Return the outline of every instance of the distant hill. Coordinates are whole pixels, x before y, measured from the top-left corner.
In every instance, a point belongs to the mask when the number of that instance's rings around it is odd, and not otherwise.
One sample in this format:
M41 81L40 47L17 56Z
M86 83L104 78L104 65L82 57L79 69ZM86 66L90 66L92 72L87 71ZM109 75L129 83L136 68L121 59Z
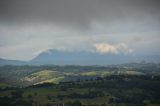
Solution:
M96 52L77 51L73 52L65 51L60 51L52 49L50 50L48 50L41 53L36 57L30 61L27 62L15 60L10 60L0 59L0 63L1 67L3 65L102 65L115 64L119 64L133 62L138 62L142 61L151 62L160 62L160 56L152 56L138 55L134 56L129 54L116 54L118 55L110 54L100 54Z
M145 56L139 55L137 56L121 54L113 55L115 54L101 54L94 52L79 51L74 52L64 51L60 51L52 49L53 50L50 50L40 53L37 57L30 61L30 63L35 64L47 64L64 65L97 65L102 65L115 64L119 64L133 62L147 61L148 62L159 62L160 60L160 56Z
M7 65L22 65L29 64L27 62L23 61L16 60L12 60L0 59L0 66Z

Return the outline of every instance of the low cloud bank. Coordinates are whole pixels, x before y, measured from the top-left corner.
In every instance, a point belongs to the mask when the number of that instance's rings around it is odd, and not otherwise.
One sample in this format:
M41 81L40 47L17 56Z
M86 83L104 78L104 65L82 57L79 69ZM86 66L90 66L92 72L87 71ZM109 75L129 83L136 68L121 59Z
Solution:
M103 54L117 54L121 53L126 54L134 52L133 51L133 49L130 49L127 44L123 43L117 44L111 45L113 44L103 43L97 43L99 44L95 44L94 47L95 47L97 52Z

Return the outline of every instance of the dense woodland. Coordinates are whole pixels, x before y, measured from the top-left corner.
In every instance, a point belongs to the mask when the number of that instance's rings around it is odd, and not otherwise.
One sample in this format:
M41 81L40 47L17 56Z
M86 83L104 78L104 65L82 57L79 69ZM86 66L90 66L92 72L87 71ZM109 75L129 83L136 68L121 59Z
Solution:
M128 105L130 106L131 104L135 106L142 105L155 104L159 104L160 102L160 77L157 76L153 78L154 77L148 76L137 76L121 75L123 76L117 75L107 77L103 78L98 78L95 80L79 81L75 82L69 81L71 82L62 82L58 84L47 83L35 85L30 86L23 88L8 87L1 89L0 100L0 105L3 106L32 106L37 104L38 105L39 104L43 106L52 106L56 104L59 104L67 106L79 106L86 105L86 104L90 106L105 106L112 105L123 106Z

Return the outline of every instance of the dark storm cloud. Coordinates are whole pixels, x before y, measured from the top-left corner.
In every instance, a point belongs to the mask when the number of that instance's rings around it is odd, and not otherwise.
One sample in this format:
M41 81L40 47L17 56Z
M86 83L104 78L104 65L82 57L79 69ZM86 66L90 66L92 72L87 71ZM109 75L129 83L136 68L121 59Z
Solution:
M140 52L146 54L146 52L155 55L160 53L159 45L160 39L160 0L0 0L0 58L14 59L27 60L31 59L39 53L44 51L48 49L54 49L72 51L89 51L94 52L95 50L101 53L112 53L117 54L121 52L126 54L134 52L135 54Z
M92 27L92 22L101 22L107 24L112 24L112 22L119 21L127 21L143 20L151 18L159 21L160 17L159 11L160 9L160 4L159 0L1 0L0 11L0 18L1 23L6 23L10 24L14 23L15 24L39 22L46 23L51 23L68 27L76 27L84 29L88 29L88 28Z

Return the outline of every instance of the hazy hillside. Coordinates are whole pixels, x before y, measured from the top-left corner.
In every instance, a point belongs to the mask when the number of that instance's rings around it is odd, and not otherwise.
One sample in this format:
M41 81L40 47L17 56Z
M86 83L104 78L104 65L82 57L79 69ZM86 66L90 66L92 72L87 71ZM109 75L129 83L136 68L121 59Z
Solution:
M23 61L16 60L12 60L0 59L0 66L7 65L24 65L29 64L27 62Z
M0 66L7 65L103 65L118 64L134 62L146 61L147 62L160 62L160 56L144 55L137 55L135 56L127 54L128 55L122 54L116 54L118 55L110 54L100 54L96 52L77 51L72 52L70 51L62 51L52 49L42 52L37 56L31 60L30 61L26 61L10 60L0 59Z
M160 56L155 56L139 55L135 56L131 55L127 54L129 55L121 54L117 55L111 54L100 54L96 52L77 51L73 52L65 51L60 51L52 49L50 50L45 51L41 53L37 56L37 57L30 61L33 64L39 64L43 65L46 64L63 65L73 65L71 64L78 65L104 65L115 64L119 64L131 62L147 61L148 62L159 62L160 60Z

